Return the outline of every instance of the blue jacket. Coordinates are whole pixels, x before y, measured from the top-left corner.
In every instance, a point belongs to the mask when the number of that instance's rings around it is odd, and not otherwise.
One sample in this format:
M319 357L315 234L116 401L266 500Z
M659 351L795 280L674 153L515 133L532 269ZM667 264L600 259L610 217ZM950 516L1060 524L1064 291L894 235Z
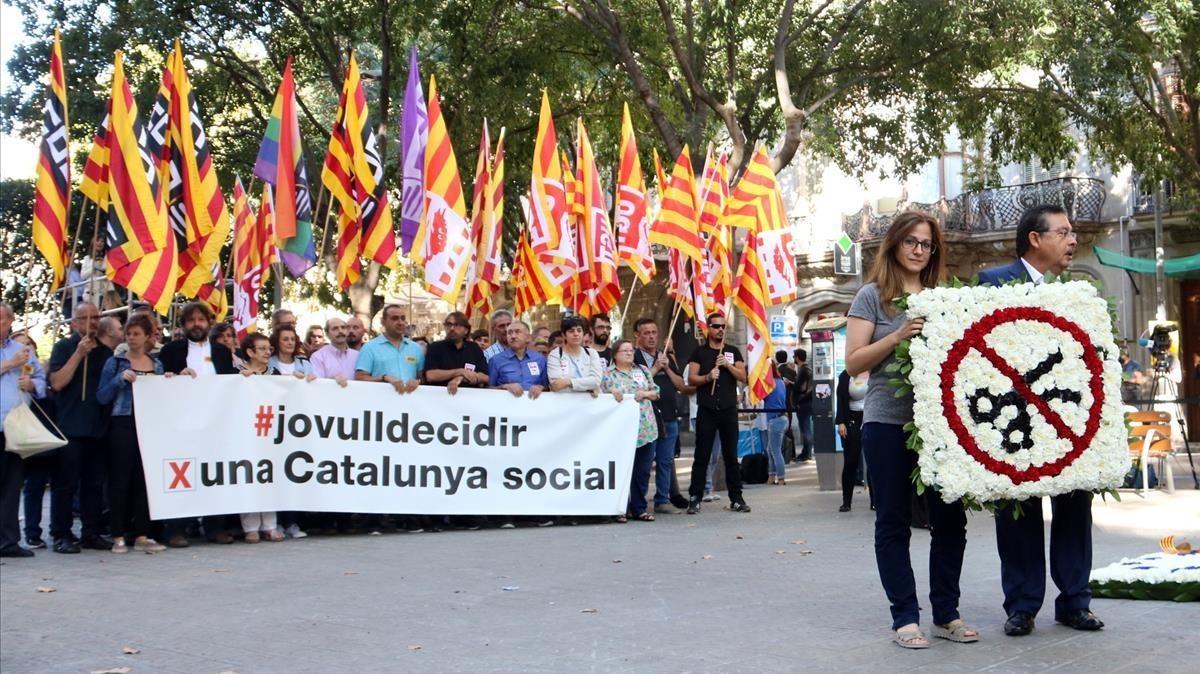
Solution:
M98 401L103 405L112 404L111 416L130 416L133 412L133 403L132 386L122 378L124 371L131 368L131 363L125 354L111 356L106 362L102 371L96 396ZM163 375L164 368L160 360L155 356L151 355L156 375Z
M985 285L1000 286L1013 280L1017 280L1023 282L1029 282L1029 277L1028 272L1022 260L1019 258L1009 265L987 269L980 271L978 277L981 285Z

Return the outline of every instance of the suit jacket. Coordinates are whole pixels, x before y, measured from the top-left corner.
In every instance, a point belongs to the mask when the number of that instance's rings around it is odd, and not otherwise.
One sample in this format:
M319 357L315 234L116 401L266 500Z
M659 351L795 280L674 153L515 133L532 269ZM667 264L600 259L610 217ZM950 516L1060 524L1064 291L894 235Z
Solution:
M999 286L1013 280L1018 280L1022 282L1029 282L1029 278L1028 271L1020 257L1010 264L1005 266L995 267L983 270L979 274L979 281L981 285L986 285Z
M158 355L165 372L178 374L187 367L188 340L186 338L172 341L163 346ZM214 368L218 375L231 374L236 374L232 354L228 348L210 339L210 347Z

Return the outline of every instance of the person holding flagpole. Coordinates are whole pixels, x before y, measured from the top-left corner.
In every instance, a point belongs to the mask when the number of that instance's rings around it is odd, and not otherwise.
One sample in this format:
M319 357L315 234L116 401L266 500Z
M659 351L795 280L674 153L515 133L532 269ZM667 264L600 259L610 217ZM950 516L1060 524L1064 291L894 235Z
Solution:
M719 436L722 454L725 464L730 503L728 507L732 512L749 513L752 508L743 500L739 466L737 458L738 425L737 412L737 384L747 382L747 372L744 359L737 348L725 344L726 316L718 312L707 316L708 328L706 342L694 350L688 364L688 383L696 386L698 408L696 426L696 445L689 491L688 514L698 514L704 493L706 471L713 449L714 440Z

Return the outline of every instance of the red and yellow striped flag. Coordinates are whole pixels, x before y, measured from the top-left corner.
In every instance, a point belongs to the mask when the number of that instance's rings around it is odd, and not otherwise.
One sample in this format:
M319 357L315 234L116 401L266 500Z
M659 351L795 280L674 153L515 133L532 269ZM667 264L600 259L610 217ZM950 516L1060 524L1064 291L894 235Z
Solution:
M767 279L763 260L761 259L757 233L752 231L746 240L736 276L737 280L733 301L734 306L743 313L747 322L747 342L748 392L752 404L760 403L773 389L776 384L771 376L769 363L773 352L768 323L767 310L770 304L767 294Z
M577 125L577 147L576 162L578 177L576 184L576 202L573 210L577 213L577 230L579 234L579 277L582 294L576 311L585 317L607 313L617 305L621 295L617 274L616 248L608 215L606 199L592 147L583 120L579 119Z
M703 243L700 237L699 228L700 209L698 204L695 178L691 163L689 149L685 146L676 161L672 174L662 195L661 209L656 220L651 228L649 237L651 242L677 249L689 258L699 261L703 260Z
M709 237L706 243L706 255L704 265L704 275L712 304L712 309L727 313L729 300L732 296L732 274L733 270L732 255L732 245L729 238L730 232L728 228L722 225L718 227L717 231Z
M656 271L649 241L649 221L646 188L627 102L623 108L616 195L614 210L618 235L618 258L625 263L644 284L648 284Z
M106 113L95 133L92 146L86 159L83 176L79 189L80 193L86 198L96 204L101 212L107 212L109 153L107 135L111 110L111 100L106 106Z
M258 292L262 284L264 272L256 221L253 217L240 178L236 178L233 192L234 196L233 215L234 230L233 257L233 323L239 341L249 333L257 331Z
M468 297L466 312L469 319L478 314L486 316L492 312L491 296L500 286L500 269L501 217L503 206L503 129L497 145L495 158L490 157L490 140L485 119L480 143L473 194L472 219L472 244L473 258L469 266L466 280Z
M726 214L727 225L758 231L781 229L787 227L787 220L775 175L771 168L771 162L764 148L760 146L749 165L730 196Z
M159 165L159 174L165 188L167 215L178 244L180 273L179 292L188 297L195 297L201 285L214 281L213 268L230 230L229 218L223 195L219 186L198 103L186 71L180 42L176 40L175 47L167 61L158 98L150 115L149 132L150 149Z
M161 183L148 151L146 130L137 118L137 108L123 70L123 54L118 50L115 60L112 88L110 123L106 136L109 150L108 211L108 275L114 282L141 296L161 314L167 313L176 289L178 274L177 248L167 220Z
M544 275L533 251L526 232L522 231L517 248L510 282L514 290L514 313L519 316L534 307L553 301L554 293L551 283Z
M353 135L361 134L362 128L350 128L349 123L357 120L348 118L347 110L351 87L360 79L356 61L352 54L332 127L321 178L331 197L331 202L336 201L339 207L336 249L336 278L340 288L344 290L361 278L361 210L356 194Z
M435 77L430 76L428 107L428 142L425 154L425 210L410 253L416 262L424 266L425 286L431 293L452 304L456 303L471 256L471 226L466 217L466 210L460 174L444 116L441 110Z
M722 154L715 160L710 146L706 161L700 193L701 212L700 217L700 230L702 234L710 236L714 235L723 223L725 216L725 211L729 195L728 172L728 155Z
M557 138L547 92L543 92L533 160L530 197L530 244L546 275L556 287L562 288L568 285L575 273L576 262L576 249L572 231L564 171L557 146Z
M68 134L67 97L59 31L56 28L50 58L50 86L43 112L43 131L36 170L36 183L33 214L32 239L35 246L52 269L51 292L56 291L62 282L71 260L67 245L69 236L69 217L71 184Z

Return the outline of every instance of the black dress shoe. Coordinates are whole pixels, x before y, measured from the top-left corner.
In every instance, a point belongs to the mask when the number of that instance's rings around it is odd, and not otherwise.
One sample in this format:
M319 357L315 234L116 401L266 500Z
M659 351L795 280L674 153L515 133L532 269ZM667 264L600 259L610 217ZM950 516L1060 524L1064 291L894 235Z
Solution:
M1104 628L1104 623L1089 610L1085 609L1080 609L1061 616L1056 616L1055 620L1059 623L1081 631L1096 631Z
M81 552L80 545L71 539L59 539L54 542L53 551L62 554L77 554Z
M672 494L670 498L671 505L679 509L686 509L689 504L688 498L680 494Z
M113 546L112 541L106 537L97 535L98 536L90 536L85 538L80 541L80 547L91 550L110 551Z
M0 550L0 557L17 558L25 558L35 556L35 553L31 550L23 548L17 545Z
M1009 616L1004 625L1004 633L1008 636L1022 636L1030 634L1034 628L1034 616L1028 613L1018 611Z
M47 547L46 542L40 538L28 537L25 542L27 546L31 549L43 549Z

